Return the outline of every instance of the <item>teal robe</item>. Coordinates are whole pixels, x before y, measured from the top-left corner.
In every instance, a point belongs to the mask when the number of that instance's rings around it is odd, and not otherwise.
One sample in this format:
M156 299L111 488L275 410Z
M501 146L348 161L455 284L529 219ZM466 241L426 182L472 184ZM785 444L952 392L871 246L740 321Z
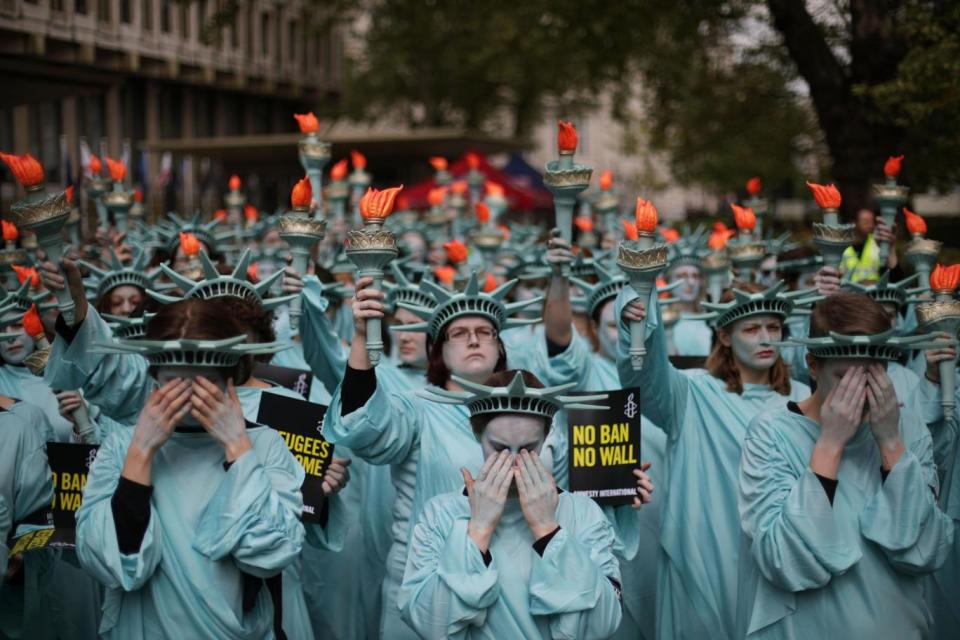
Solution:
M761 414L751 422L743 447L739 485L739 504L745 538L742 549L742 576L738 627L749 638L765 639L850 638L920 638L929 636L932 618L924 600L924 578L944 563L954 538L953 523L936 505L938 485L933 459L931 438L920 417L903 409L899 425L906 451L883 481L879 451L868 424L844 448L833 505L808 463L821 429L816 422L783 408Z
M690 356L708 356L712 348L713 331L705 321L681 316L672 329L672 340L676 352L669 355Z
M661 428L667 436L665 473L668 489L660 504L660 546L657 593L657 637L662 639L683 638L736 638L735 623L738 582L738 551L740 524L737 509L737 469L748 422L762 410L784 406L787 401L808 397L809 388L793 380L789 395L780 395L768 385L745 384L742 395L727 391L725 383L703 370L679 371L670 364L655 297L651 297L647 318L646 355L643 370L634 371L629 358L630 328L622 319L623 308L637 296L629 286L617 296L616 315L620 322L617 365L623 387L640 387L642 414Z
M107 638L272 638L273 609L267 589L262 587L250 612L242 611L242 572L260 579L275 576L298 558L305 534L299 518L302 507L300 488L305 474L274 430L262 427L248 431L254 448L241 455L225 472L223 448L205 432L176 432L153 458L149 524L138 553L127 555L119 551L111 506L133 430L117 432L104 443L89 474L82 505L77 514L77 550L82 565L108 588L100 634Z
M613 581L620 582L620 570L613 552L614 534L599 507L591 499L561 492L555 518L562 529L548 542L542 557L533 549L534 538L526 523L517 498L509 499L490 544L491 564L486 567L479 550L466 532L471 510L466 496L459 490L430 499L414 529L399 599L404 617L423 639L577 638L583 640L610 638L620 623L621 605Z
M75 442L72 423L59 414L57 399L53 391L54 388L60 389L66 387L53 387L45 382L43 378L34 375L24 366L4 364L0 368L0 395L18 399L35 406L45 413L47 420L42 424L49 429L44 435L45 441L64 442Z

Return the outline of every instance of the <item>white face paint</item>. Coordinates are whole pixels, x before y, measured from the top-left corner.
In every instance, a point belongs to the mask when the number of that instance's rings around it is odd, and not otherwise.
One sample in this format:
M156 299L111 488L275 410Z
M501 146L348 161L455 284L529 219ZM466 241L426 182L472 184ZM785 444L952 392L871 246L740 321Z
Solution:
M400 240L409 253L412 262L422 264L426 262L428 248L425 240L419 233L408 231L401 235Z
M34 339L24 332L22 322L9 326L2 331L5 333L16 333L20 332L18 336L7 340L0 342L0 357L5 363L13 365L20 365L35 349Z
M422 332L398 331L392 331L398 357L403 364L416 368L425 369L427 365L426 334ZM421 319L408 310L400 308L394 313L394 327L419 323Z
M690 265L681 265L672 269L669 274L669 281L671 284L679 281L682 283L678 288L673 290L673 295L677 297L679 301L687 303L696 302L700 297L702 286L702 282L700 270L696 266Z
M602 355L611 360L616 360L616 351L618 340L618 324L615 314L615 299L612 299L603 304L599 317L599 324L597 332L600 349Z
M780 341L782 337L782 321L778 316L767 314L748 317L733 323L724 342L730 346L735 360L740 367L759 372L768 371L775 363L779 355L779 348L772 346L766 346L767 343Z
M815 270L811 270L807 271L802 271L798 277L797 284L797 289L800 290L815 287L815 278L817 271Z
M516 456L523 450L539 453L546 438L545 418L522 414L502 414L492 419L480 436L480 442L485 460L491 455L496 454L505 449Z
M759 267L758 283L765 287L769 287L776 283L777 279L777 260L776 256L768 256L764 258Z

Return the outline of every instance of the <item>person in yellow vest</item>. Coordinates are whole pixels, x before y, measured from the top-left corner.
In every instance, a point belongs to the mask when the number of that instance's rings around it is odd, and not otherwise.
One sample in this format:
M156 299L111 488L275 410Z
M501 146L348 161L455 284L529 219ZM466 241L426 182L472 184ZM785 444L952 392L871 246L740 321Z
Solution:
M860 209L857 214L855 224L856 241L843 253L842 266L843 272L852 274L851 279L855 282L879 279L882 270L896 271L898 265L898 261L895 249L889 252L884 270L880 262L880 242L889 241L892 246L895 242L895 233L887 224L870 209Z

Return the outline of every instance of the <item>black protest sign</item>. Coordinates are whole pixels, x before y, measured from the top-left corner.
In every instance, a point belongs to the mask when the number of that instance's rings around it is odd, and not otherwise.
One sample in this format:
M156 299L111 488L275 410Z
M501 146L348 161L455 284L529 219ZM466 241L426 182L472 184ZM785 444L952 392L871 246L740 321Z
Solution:
M608 394L608 399L602 403L610 409L572 409L567 411L568 431L569 487L571 492L592 498L601 505L616 505L631 504L636 495L636 478L632 471L640 466L641 440L640 394L637 388L601 392L572 394L583 395Z
M333 456L334 445L326 441L322 434L323 420L327 407L322 405L299 399L268 392L261 393L260 405L257 422L274 429L282 436L289 450L304 469L306 475L301 489L304 503L301 519L306 522L320 523L324 497L322 486L323 476Z
M47 456L52 475L54 489L53 500L51 506L52 528L45 528L33 531L18 538L11 549L10 554L14 555L26 551L51 547L75 547L76 512L80 506L90 467L95 459L99 446L85 444L47 443Z
M253 376L270 383L293 391L308 399L310 393L313 377L311 371L271 365L257 362L253 370Z

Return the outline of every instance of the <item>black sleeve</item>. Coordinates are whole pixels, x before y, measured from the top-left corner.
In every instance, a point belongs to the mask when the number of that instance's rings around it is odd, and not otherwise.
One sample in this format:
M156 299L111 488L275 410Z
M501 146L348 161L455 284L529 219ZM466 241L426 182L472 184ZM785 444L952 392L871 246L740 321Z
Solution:
M542 537L533 543L534 550L542 557L549 543L562 528L558 525L552 532Z
M376 390L377 386L376 374L374 369L362 370L353 369L348 364L341 387L341 401L342 407L341 416L345 416L361 408L372 396Z
M71 343L80 329L84 321L82 321L73 327L68 326L61 316L58 313L55 323L55 332L69 344Z
M890 473L890 470L886 470L881 467L880 471L881 473L882 483L885 482L885 481Z
M546 338L547 348L548 357L554 357L563 353L564 353L570 344L563 346L553 342L548 338Z
M822 486L832 507L835 495L838 484L838 480L825 477L818 474L815 474Z
M111 499L111 507L115 525L115 530L120 552L125 555L137 554L139 551L150 520L150 501L153 487L140 484L131 480L121 477L117 487Z
M480 553L484 562L485 566L489 567L492 561L492 556L489 550Z

